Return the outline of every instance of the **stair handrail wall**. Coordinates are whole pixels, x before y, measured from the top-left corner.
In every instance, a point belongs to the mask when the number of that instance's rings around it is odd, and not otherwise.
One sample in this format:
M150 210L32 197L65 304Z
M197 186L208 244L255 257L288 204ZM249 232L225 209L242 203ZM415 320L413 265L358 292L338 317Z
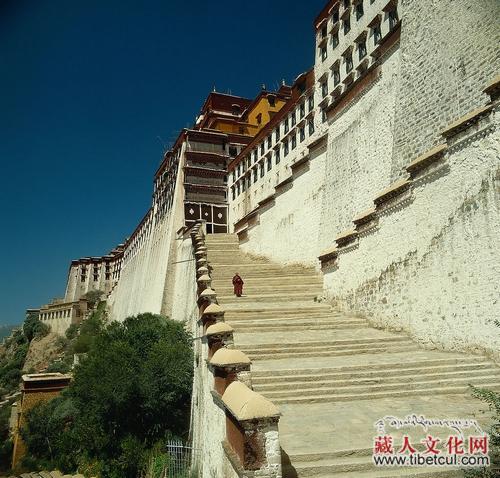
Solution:
M206 357L199 357L205 360L213 377L213 388L210 392L215 404L223 410L226 420L226 429L225 438L221 444L225 455L237 476L241 477L258 476L264 478L281 478L282 473L278 426L280 412L276 405L252 389L251 368L251 361L244 353L234 348L233 328L224 322L224 311L217 301L217 294L211 287L211 266L207 259L206 232L205 221L199 220L192 228L190 232L196 264L196 274L199 316L197 327L198 335L201 339Z

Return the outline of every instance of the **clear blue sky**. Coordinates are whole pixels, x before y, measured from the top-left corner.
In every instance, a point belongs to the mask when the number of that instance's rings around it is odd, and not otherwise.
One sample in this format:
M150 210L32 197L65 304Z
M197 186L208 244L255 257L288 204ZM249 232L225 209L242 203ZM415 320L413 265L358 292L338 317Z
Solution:
M253 97L264 82L271 89L283 78L289 83L301 72L312 66L314 59L314 38L312 22L327 0L293 1L279 0L250 2L146 0L142 1L116 0L0 0L0 206L2 215L0 241L0 323L21 323L26 307L38 307L54 297L63 295L68 267L72 258L104 254L131 233L150 204L153 174L162 157L162 148L158 135L167 143L174 139L180 129L191 124L203 101L215 84L218 91Z

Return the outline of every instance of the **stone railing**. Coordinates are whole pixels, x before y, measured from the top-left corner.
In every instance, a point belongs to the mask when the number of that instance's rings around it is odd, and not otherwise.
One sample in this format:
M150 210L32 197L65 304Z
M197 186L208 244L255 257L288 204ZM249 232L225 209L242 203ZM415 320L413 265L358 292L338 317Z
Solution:
M280 411L273 403L252 390L251 361L244 353L234 348L233 328L224 322L224 309L218 304L216 292L211 288L211 268L207 260L207 248L205 244L205 231L204 222L200 221L194 225L190 233L193 244L197 270L198 302L199 313L198 330L203 343L206 357L200 357L206 360L210 372L213 377L213 387L211 394L214 402L225 414L225 438L220 445L236 476L246 477L281 478L281 454L279 442L278 426Z

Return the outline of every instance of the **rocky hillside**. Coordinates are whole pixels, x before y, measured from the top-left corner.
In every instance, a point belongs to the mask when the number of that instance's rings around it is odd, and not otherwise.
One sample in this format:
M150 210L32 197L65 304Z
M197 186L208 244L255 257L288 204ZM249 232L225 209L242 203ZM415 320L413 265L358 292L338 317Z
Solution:
M63 357L64 353L63 350L66 344L66 340L57 334L49 332L46 336L35 338L31 341L28 350L23 368L23 373L38 373L44 371L55 361Z

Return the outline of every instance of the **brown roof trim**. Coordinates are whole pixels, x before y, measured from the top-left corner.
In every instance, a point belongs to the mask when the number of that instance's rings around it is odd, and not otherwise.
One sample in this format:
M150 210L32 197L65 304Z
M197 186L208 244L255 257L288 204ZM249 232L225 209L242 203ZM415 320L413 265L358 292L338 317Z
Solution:
M384 203L393 198L401 194L410 188L413 182L409 179L399 179L393 183L387 188L377 195L374 201L377 208Z
M340 247L344 246L353 241L357 238L358 234L358 232L354 229L350 229L343 232L337 236L335 240L338 246Z
M252 210L243 217L236 222L234 224L235 229L239 227L238 226L245 222L249 219L257 214L258 214L260 206L258 206Z
M186 171L191 171L196 172L202 175L213 176L223 176L227 174L227 172L223 169L217 169L201 167L193 166L185 166L183 169Z
M499 96L500 92L500 74L499 74L494 78L487 84L483 90L484 93L490 96L491 100L491 101L495 101Z
M376 210L374 207L371 208L359 214L354 218L352 222L355 224L356 228L361 225L371 221L375 216Z
M321 263L325 262L329 260L334 259L338 257L338 250L336 246L333 247L328 249L322 252L318 258L319 259Z
M299 159L290 165L290 167L292 170L293 171L302 165L306 163L311 160L310 159L309 154L308 154L303 157Z
M310 152L316 149L322 145L327 140L328 136L328 132L327 132L309 144L308 147L309 152Z
M322 22L329 17L332 7L337 3L339 3L339 0L330 0L323 8L320 12L316 17L313 24L315 29L316 30L317 30Z
M478 108L472 111L461 117L452 123L446 128L440 134L447 139L455 135L464 130L484 116L488 115L491 111L493 107L493 104L488 104L488 105Z
M190 160L207 161L225 162L231 157L225 153L219 153L204 151L186 151L185 153L186 159Z
M227 134L213 130L209 131L205 130L200 130L186 129L186 136L188 140L192 140L196 141L197 140L213 144L223 144L227 142Z
M275 186L275 190L277 191L289 183L293 182L293 175L290 175Z
M258 206L261 207L271 202L275 199L276 196L275 193L274 193L261 200L258 204Z
M203 184L187 183L185 181L184 186L186 190L207 190L220 191L224 192L227 188L224 186L219 186Z
M416 176L417 173L439 159L444 156L447 148L447 144L440 144L431 149L422 155L418 157L407 166L406 169L412 179Z

